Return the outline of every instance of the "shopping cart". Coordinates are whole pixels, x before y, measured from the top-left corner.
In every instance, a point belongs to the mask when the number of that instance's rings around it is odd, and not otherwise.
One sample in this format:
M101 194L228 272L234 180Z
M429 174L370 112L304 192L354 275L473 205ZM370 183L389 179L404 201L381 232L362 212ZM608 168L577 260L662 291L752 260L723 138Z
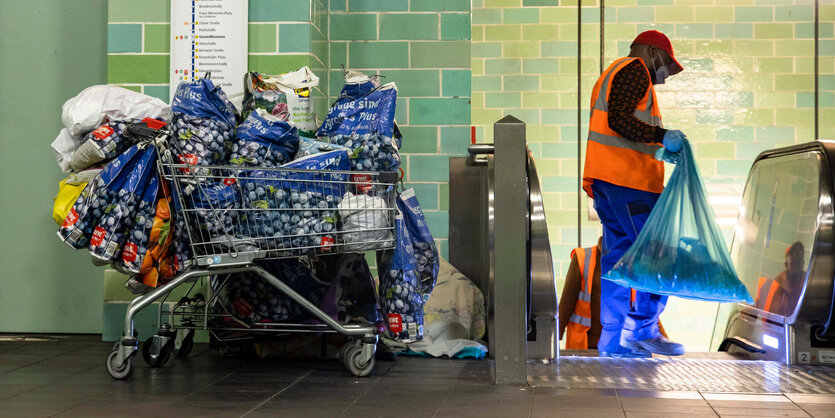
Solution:
M173 354L183 358L191 351L195 330L208 330L216 336L253 331L287 334L336 332L351 337L340 351L340 358L347 369L357 377L369 375L375 366L375 353L380 327L374 323L343 323L333 318L258 263L268 260L318 256L393 249L394 243L395 186L399 176L388 172L362 172L184 164L177 156L184 154L165 127L152 128L142 123L129 126L131 134L144 137L158 148L158 175L169 184L172 197L172 226L186 235L188 243L181 250L187 262L180 273L167 283L135 298L127 308L123 338L115 344L106 361L107 371L114 379L125 379L134 371L134 357L140 346L132 321L139 311L155 302L159 302L159 332L142 343L142 356L151 367L163 366ZM219 293L237 274L245 272L257 275L312 315L319 323L259 323L236 326L234 321L219 321L231 315L211 309ZM184 298L168 310L165 302L174 288L190 283L189 295L205 277L207 297ZM356 217L349 228L340 216L346 213ZM342 200L348 191L356 197Z

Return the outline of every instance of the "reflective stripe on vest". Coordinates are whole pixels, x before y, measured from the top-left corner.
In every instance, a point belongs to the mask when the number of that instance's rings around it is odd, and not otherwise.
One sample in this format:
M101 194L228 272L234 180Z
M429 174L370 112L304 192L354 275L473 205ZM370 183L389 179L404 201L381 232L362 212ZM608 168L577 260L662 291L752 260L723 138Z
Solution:
M625 187L657 193L663 191L664 167L662 162L655 160L654 155L661 146L657 143L641 143L625 138L610 128L608 121L608 99L614 77L623 68L638 58L625 57L615 61L601 74L593 89L591 105L590 125L583 177L583 189L592 197L591 184L596 179ZM653 85L650 83L646 92L636 107L634 114L637 118L645 123L656 126L663 126Z
M755 304L757 308L770 312L774 296L780 285L773 279L763 277L759 277L757 298Z
M567 326L566 343L566 349L588 349L588 331L591 326L591 299L593 280L598 258L598 249L596 246L591 248L578 248L572 251L572 258L576 257L582 276L580 289L578 293L578 299L575 305L573 313L570 318Z

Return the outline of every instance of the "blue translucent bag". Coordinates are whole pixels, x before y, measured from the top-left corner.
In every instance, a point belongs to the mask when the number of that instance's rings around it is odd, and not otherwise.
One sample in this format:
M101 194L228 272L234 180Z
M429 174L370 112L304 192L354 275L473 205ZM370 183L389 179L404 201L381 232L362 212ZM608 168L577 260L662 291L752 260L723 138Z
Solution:
M383 311L387 318L388 328L395 340L402 342L413 342L423 339L423 307L424 303L420 286L419 268L415 262L413 252L412 239L406 226L402 212L398 210L395 220L396 241L394 250L377 252L377 262L380 279L379 291Z
M288 122L279 120L262 109L258 109L249 114L248 118L237 128L237 141L231 146L230 163L234 165L267 167L272 168L290 162L298 151L299 139L298 129Z
M170 142L180 163L203 166L221 164L227 162L228 152L235 137L235 109L220 86L216 86L208 79L204 78L196 81L180 83L172 100L172 120L171 124L175 138ZM198 169L197 173L204 174L208 172L204 169Z
M672 176L635 242L604 278L641 291L690 299L723 302L754 302L746 288L740 281L731 260L721 232L715 222L713 212L707 200L703 182L693 157L690 144L685 142Z
M410 188L401 193L397 200L398 209L402 212L405 226L408 230L411 240L414 262L417 266L420 280L419 286L424 302L428 301L429 296L435 285L439 271L440 263L438 251L414 191Z

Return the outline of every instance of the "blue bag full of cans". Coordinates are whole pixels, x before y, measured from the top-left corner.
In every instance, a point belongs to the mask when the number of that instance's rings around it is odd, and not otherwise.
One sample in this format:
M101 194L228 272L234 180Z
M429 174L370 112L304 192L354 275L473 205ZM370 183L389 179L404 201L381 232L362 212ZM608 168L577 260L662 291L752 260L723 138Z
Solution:
M395 219L396 242L394 250L378 251L377 256L378 271L380 272L380 283L379 287L382 309L387 319L388 329L395 340L406 343L418 341L423 338L423 309L424 303L420 289L419 268L415 262L413 251L412 239L405 224L403 213L398 209Z
M235 135L235 109L221 88L214 85L207 77L191 82L180 83L172 100L172 126L174 137L171 144L180 163L201 166L215 165L225 163ZM197 168L197 172L203 174L207 173L206 169Z
M150 237L158 201L159 183L157 175L152 175L149 180L142 195L142 198L136 210L136 217L130 230L118 264L114 264L114 268L124 273L135 275L139 273L142 264L150 243Z
M297 152L299 145L299 136L298 129L289 122L283 121L259 108L249 114L247 118L237 129L237 139L231 147L229 162L234 165L266 167L273 168L292 161Z
M436 282L438 276L440 265L437 248L432 235L428 227L423 213L414 190L410 188L401 193L396 202L399 210L403 213L405 227L409 230L414 260L418 268L420 281L419 286L425 303L427 302Z
M90 238L89 249L94 265L104 265L117 260L127 239L127 235L134 222L137 207L150 177L156 176L155 163L157 154L155 147L149 146L140 151L141 155L130 172L124 183L116 193L116 199L106 206L104 210L104 215L97 223Z
M117 194L126 180L141 153L138 146L133 146L106 165L104 168L79 196L57 232L62 241L72 248L77 249L86 247L89 243L93 230L105 213L105 209L117 199Z
M317 133L318 137L328 137L331 142L351 149L351 169L359 171L395 171L400 165L399 142L395 137L395 128L394 119L397 97L397 86L393 83L389 83L375 89L363 96L356 98L349 96L340 97L333 105Z

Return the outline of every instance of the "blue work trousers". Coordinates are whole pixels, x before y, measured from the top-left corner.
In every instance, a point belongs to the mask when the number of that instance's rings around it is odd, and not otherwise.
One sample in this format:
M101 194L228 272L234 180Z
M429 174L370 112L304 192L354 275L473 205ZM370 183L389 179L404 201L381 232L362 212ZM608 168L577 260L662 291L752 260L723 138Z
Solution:
M598 180L594 180L592 187L594 206L602 222L603 230L601 265L602 279L608 273L635 241L660 195L653 193L619 186ZM663 312L668 297L650 293L638 291L633 305L629 303L631 290L608 280L601 280L601 309L600 316L602 330L598 346L599 351L615 351L622 340L637 341L654 338L660 335L658 325L659 315Z

